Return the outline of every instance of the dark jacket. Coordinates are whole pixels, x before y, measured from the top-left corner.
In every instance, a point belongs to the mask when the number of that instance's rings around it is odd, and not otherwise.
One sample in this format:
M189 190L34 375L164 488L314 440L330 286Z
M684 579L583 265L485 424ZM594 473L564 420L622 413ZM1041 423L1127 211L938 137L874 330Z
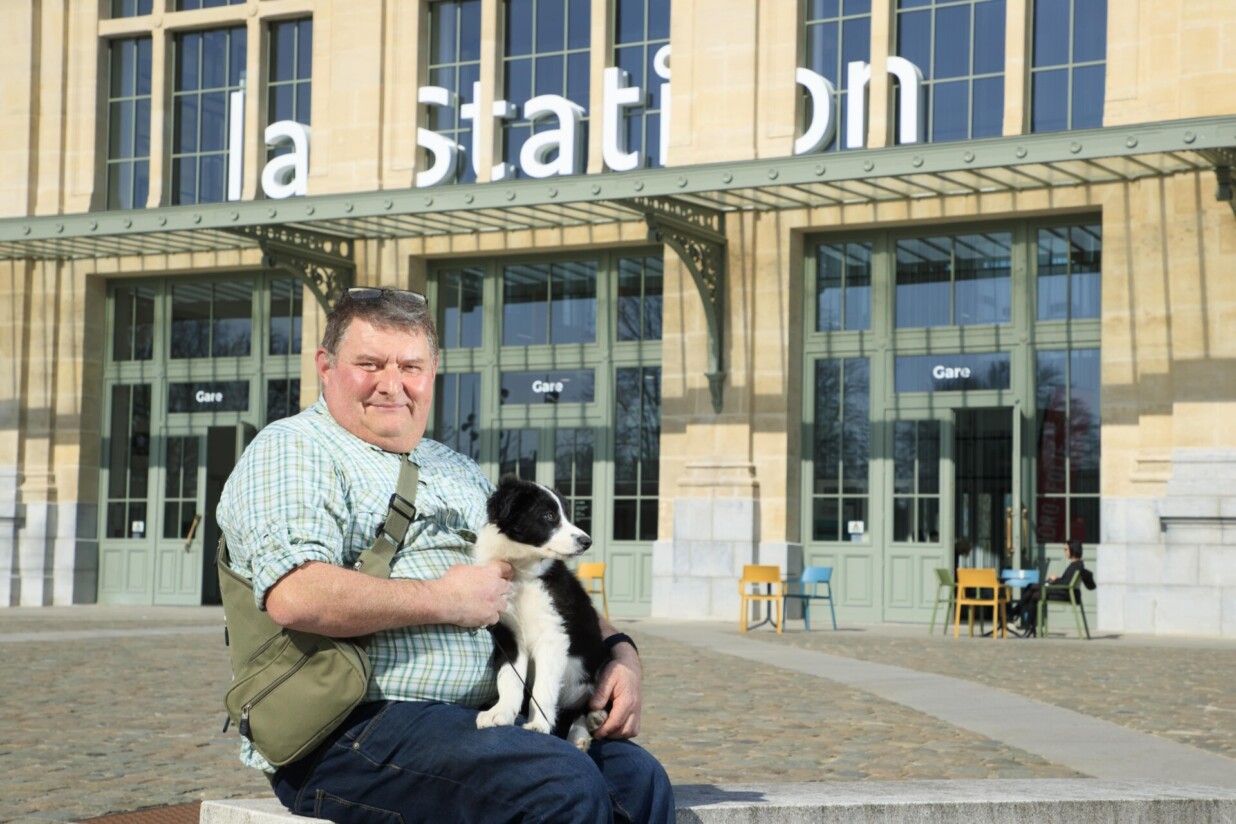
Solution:
M1080 570L1081 574L1081 583L1089 590L1093 590L1097 587L1093 574L1084 565L1083 560L1076 560L1071 562L1062 574L1053 584L1067 586L1071 581L1074 575ZM1048 600L1069 601L1067 592L1060 590L1048 590ZM1080 590L1077 594L1079 602L1081 595Z

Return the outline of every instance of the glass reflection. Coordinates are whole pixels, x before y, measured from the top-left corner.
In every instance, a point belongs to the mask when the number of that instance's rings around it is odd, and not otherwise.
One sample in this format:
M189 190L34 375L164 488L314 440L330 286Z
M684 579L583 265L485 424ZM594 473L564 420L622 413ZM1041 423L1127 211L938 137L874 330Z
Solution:
M659 457L661 406L660 369L655 367L623 367L615 370L614 470L613 533L614 540L654 540L657 533L658 508L656 498L659 493Z
M870 456L870 365L866 358L819 359L815 365L815 421L813 429L813 532L818 540L846 540L840 520L865 520ZM864 513L861 517L845 515L842 511Z
M499 475L512 474L521 479L535 481L538 446L538 429L504 429L499 432L498 450L499 454Z
M1011 258L1012 238L1010 233L993 233L985 235L961 235L954 239L956 282L954 289L954 324L959 326L979 324L1009 323L1011 315Z
M1039 230L1037 236L1037 316L1039 320L1066 320L1072 318L1098 318L1101 310L1101 280L1102 232L1100 224L1052 228Z
M817 331L861 330L870 328L871 254L871 243L849 243L845 244L821 244L817 249Z
M893 503L893 542L934 543L940 541L940 425L937 420L923 421L895 421L893 429L894 498Z
M1100 450L1100 362L1098 349L1039 351L1037 358L1036 414L1038 418L1037 465L1037 534L1040 541L1058 543L1072 537L1090 536L1082 540L1096 540L1099 528Z
M298 281L288 279L272 281L270 285L271 299L271 313L269 326L270 342L270 354L277 355L300 354L302 349L303 288Z
M535 265L515 265L504 268L503 335L503 344L509 346L524 346L548 343L548 333L549 266L545 264Z
M504 275L503 344L521 346L544 344L593 343L596 337L596 311L597 265L595 260L560 264L520 265L505 267Z
M901 240L896 243L896 277L895 310L897 328L944 326L949 324L951 264L951 240L946 237Z
M443 349L476 348L482 345L483 270L476 268L442 271L439 276L439 326L440 344Z
M269 423L298 413L300 401L300 378L280 379L267 380L266 422Z
M618 297L616 323L618 341L661 340L663 263L660 257L643 258L623 258L618 260Z
M113 361L150 360L153 354L153 338L155 293L152 288L143 286L117 287L114 292L113 339L113 350L112 357Z
M251 350L252 328L252 284L248 282L226 282L215 284L179 284L172 287L172 320L170 346L172 358L218 357L234 357L247 356Z
M592 530L591 496L592 492L592 471L595 442L594 430L588 428L558 429L555 433L554 462L554 488L567 500L570 517L576 525L588 532Z
M111 396L111 423L108 447L108 502L106 531L108 538L145 538L146 501L151 445L151 404L152 392L150 384L113 386Z
M550 342L554 344L577 343L593 343L596 338L596 272L597 266L594 261L553 265L553 279L551 285L550 326Z

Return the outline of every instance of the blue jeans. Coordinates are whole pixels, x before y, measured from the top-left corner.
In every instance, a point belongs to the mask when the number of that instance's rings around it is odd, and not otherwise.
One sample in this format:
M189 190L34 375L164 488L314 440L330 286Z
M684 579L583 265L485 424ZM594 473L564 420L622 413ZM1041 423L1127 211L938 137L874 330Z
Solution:
M411 824L415 822L538 822L670 824L676 817L672 790L664 769L648 752L626 740L595 740L587 755L560 738L524 730L518 726L477 730L477 711L455 705L427 702L378 702L359 706L337 731L310 755L279 770L271 781L279 800L292 812L345 824Z

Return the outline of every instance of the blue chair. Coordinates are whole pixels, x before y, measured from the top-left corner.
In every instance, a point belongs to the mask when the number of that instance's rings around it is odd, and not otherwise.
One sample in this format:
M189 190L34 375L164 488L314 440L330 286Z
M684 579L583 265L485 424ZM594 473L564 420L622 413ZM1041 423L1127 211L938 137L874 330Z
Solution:
M787 582L786 592L784 596L786 600L797 599L802 602L804 617L805 629L810 632L809 617L809 605L812 600L828 600L834 632L837 628L831 585L832 567L808 566L803 571L797 582ZM794 587L802 588L800 592L793 592L789 590ZM783 604L783 614L782 625L784 625L784 616L785 608ZM825 588L822 593L820 587Z

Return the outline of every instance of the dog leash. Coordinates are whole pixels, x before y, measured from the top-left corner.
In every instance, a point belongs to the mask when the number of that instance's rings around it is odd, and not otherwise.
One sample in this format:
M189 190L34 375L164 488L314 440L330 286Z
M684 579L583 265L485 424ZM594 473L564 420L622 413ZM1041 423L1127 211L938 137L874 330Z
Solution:
M503 657L511 667L512 671L520 681L524 689L524 694L529 699L545 719L549 720L547 715L536 700L531 691L524 678L520 676L514 663L507 654L500 643L494 638L494 644ZM493 630L492 626L488 626L484 629L493 636ZM555 724L557 719L552 719Z

